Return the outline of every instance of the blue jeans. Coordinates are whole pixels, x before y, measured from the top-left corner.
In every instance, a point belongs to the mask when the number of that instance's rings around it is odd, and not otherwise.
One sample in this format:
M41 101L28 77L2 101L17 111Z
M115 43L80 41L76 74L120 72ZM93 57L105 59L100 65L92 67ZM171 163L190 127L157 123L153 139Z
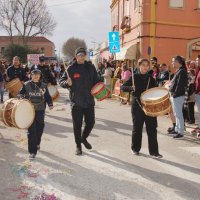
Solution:
M184 125L183 110L184 100L184 96L179 96L181 97L177 97L175 98L171 97L172 107L174 115L176 119L176 124L175 131L178 133L183 135L184 133Z
M195 97L196 104L198 108L198 126L200 129L200 94L196 94Z

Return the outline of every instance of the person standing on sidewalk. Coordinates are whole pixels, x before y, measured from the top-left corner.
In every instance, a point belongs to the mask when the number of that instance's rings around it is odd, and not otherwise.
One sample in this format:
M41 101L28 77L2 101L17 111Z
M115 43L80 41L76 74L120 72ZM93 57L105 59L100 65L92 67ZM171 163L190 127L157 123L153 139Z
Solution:
M196 59L196 63L197 65L196 70L195 85L195 100L198 110L198 127L193 130L192 133L198 134L197 135L198 139L200 136L200 55L198 55Z
M28 150L30 154L28 159L34 159L36 155L38 150L40 149L40 145L43 132L45 124L44 123L45 112L46 106L46 102L48 105L50 110L53 109L53 105L51 97L47 88L47 86L45 83L41 82L41 72L39 69L35 69L31 71L31 80L24 83L23 87L19 93L19 97L29 99L32 103L34 106L35 112L35 116L34 120L32 124L28 129Z
M140 98L142 93L146 90L157 86L155 80L148 72L150 65L150 63L148 59L143 58L139 60L138 65L139 63L139 71L136 75L135 73L133 79L132 77L128 80L121 86L121 90L125 92L132 92L133 97L132 104L132 118L133 122L132 139L132 143L131 147L133 155L139 155L140 149L141 149L142 139L142 132L144 124L145 122L146 126L146 129L148 137L149 150L149 154L154 158L162 158L162 155L159 154L157 138L157 117L151 117L146 115L143 110L141 104Z
M91 90L94 85L99 82L98 75L96 70L94 66L86 61L86 57L87 53L85 48L78 48L75 52L76 59L64 74L60 81L60 86L64 88L68 88L70 92L70 96L72 112L73 127L76 146L76 155L82 155L82 148L81 143L83 143L86 149L92 149L92 145L87 141L87 139L91 132L94 126L95 122L95 112L94 107L95 103L94 98L91 93ZM82 132L83 117L84 118L85 126Z
M186 93L188 85L188 81L187 70L185 62L185 59L180 56L177 56L172 59L172 64L175 69L177 69L177 70L171 82L170 89L169 89L173 112L175 116L176 120L176 121L175 131L170 133L172 134L175 134L174 138L177 139L182 138L184 135L184 126L183 109Z

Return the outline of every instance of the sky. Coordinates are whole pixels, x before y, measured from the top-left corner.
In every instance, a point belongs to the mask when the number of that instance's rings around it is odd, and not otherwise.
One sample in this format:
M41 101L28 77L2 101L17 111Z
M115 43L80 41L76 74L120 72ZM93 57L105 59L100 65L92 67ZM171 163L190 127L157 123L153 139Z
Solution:
M47 37L52 41L53 41L56 46L56 50L57 54L62 52L62 45L67 39L71 37L75 37L83 39L86 41L88 48L93 48L98 46L98 44L108 39L108 33L111 29L110 8L110 4L111 0L46 0L47 5L50 12L54 17L57 23L57 26L54 32L53 36Z
M57 55L62 55L62 47L65 41L67 41L70 37L74 37L82 39L86 41L88 48L92 48L97 47L98 44L107 40L108 38L108 33L111 28L111 15L110 8L111 0L46 0L47 7L57 23L57 25L54 31L52 36L44 36L52 41L55 45ZM7 34L0 29L0 35L5 35Z

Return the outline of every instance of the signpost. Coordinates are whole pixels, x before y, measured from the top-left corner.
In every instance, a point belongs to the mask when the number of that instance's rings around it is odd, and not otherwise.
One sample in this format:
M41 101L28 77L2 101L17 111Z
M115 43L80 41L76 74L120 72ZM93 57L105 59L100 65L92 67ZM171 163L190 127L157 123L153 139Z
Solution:
M119 32L109 32L109 49L110 53L116 53L120 52L120 41Z

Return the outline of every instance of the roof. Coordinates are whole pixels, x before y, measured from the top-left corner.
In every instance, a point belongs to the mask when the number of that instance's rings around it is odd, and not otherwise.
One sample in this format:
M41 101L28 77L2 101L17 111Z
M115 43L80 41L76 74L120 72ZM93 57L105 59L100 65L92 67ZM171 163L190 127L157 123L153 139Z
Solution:
M38 36L34 37L28 37L28 42L41 42L52 43L53 45L53 42L42 36ZM9 41L11 37L9 36L0 36L0 42L5 42ZM22 36L13 36L14 42L21 40L22 40Z

